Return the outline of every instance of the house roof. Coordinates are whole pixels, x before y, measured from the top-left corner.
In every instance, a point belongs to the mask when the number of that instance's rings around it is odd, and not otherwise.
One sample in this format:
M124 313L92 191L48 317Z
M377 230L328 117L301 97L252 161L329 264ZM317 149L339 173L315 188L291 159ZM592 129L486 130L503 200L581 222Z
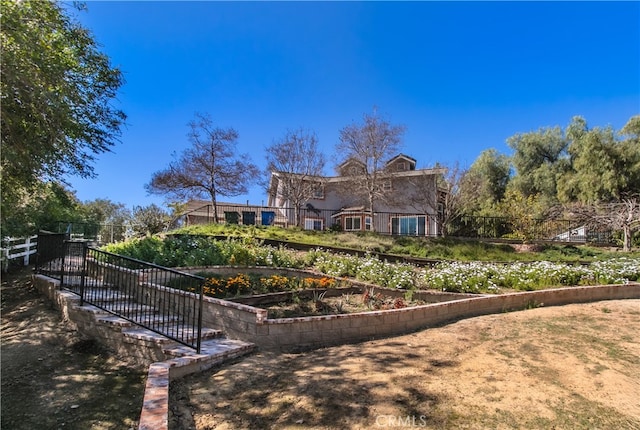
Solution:
M409 161L414 167L417 162L417 160L411 157L404 154L398 154L389 160L386 164L389 165L398 160L405 159L403 160Z
M333 218L339 217L344 215L353 214L360 214L365 213L366 209L365 206L359 206L355 207L351 207L343 208L338 212L330 216Z
M385 165L388 166L395 162L399 160L404 160L410 163L411 167L410 170L414 170L417 162L417 160L405 154L400 153L387 161ZM360 166L366 165L361 161L353 157L350 157L346 160L337 166L341 170L348 166L350 164L356 164Z
M350 164L356 164L360 166L364 166L365 164L361 161L353 157L349 157L349 158L337 166L341 169L349 165Z

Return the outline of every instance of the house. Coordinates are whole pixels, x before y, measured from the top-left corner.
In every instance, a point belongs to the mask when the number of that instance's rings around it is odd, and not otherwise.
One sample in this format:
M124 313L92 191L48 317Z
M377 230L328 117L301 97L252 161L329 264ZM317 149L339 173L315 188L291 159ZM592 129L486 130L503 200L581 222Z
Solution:
M215 212L211 202L203 200L191 200L186 203L181 216L181 221L186 225L213 223L222 223L252 225L273 225L277 224L284 225L287 221L284 219L277 219L275 208L269 208L253 205L233 203L217 202ZM219 219L214 219L216 211Z
M275 171L271 173L268 195L268 206L276 209L277 217L287 220L289 225L299 225L305 229L320 230L336 228L346 231L374 231L385 234L428 236L436 236L440 234L438 215L442 209L443 190L438 187L438 180L446 171L442 168L416 169L416 159L400 153L388 161L380 171L374 172L377 178L366 180L367 167L358 160L349 159L340 164L337 169L338 175L328 177L306 176ZM375 194L374 207L370 208L369 193ZM289 192L293 187L306 192Z
M554 236L552 240L567 242L572 242L587 243L587 226L581 226L579 227L571 229L555 236Z

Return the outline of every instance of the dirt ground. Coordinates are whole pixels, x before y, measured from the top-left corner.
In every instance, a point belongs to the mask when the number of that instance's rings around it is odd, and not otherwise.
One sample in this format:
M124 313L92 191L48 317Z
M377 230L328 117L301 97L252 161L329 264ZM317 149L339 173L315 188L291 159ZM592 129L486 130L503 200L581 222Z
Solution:
M2 275L1 292L1 402L0 427L7 430L60 429L96 430L117 429L135 429L139 418L144 390L145 374L128 369L111 356L96 343L81 337L69 326L61 321L60 313L31 285L28 268Z
M640 300L622 300L544 308L473 318L399 337L329 348L298 354L258 353L222 368L182 379L171 386L171 429L372 429L381 428L487 429L640 429Z
M485 429L640 429L640 300L622 300L536 309L469 319L399 337L294 354L260 352L217 369L184 378L171 383L171 429L374 429L378 428ZM97 345L78 336L24 278L27 272L2 276L1 379L1 429L136 429L142 401L145 375L126 368Z

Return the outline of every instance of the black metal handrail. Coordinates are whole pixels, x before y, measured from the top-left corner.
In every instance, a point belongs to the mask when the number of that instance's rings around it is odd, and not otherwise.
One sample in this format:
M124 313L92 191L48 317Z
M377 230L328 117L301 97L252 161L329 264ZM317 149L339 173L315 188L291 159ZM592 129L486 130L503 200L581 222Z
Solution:
M60 286L80 295L81 304L87 303L132 322L139 326L160 334L181 344L194 348L199 353L201 349L202 335L203 291L204 278L146 262L96 249L88 246L87 242L65 240L61 246L59 239L50 235L42 235L39 245L37 272L60 280Z

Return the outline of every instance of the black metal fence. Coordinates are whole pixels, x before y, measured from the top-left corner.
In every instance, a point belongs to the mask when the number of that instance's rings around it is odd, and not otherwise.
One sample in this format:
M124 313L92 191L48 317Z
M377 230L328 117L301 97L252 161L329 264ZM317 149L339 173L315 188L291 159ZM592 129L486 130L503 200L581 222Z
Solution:
M202 332L203 289L204 278L107 252L88 246L87 242L66 240L63 234L40 234L38 242L38 261L35 272L60 280L60 286L80 295L81 303L85 302L195 349L200 353Z
M309 230L374 231L380 234L435 237L444 236L485 239L524 239L539 241L552 241L582 243L611 243L613 233L608 229L597 229L569 220L535 219L527 220L526 225L518 225L506 217L491 217L463 215L454 219L445 226L437 215L421 213L375 212L373 216L361 209L344 209L328 210L306 206L298 210L294 208L280 208L244 205L217 205L217 219L213 207L210 203L184 214L180 223L187 225L217 223L288 227L297 227Z
M380 234L427 236L440 236L437 216L423 213L374 212L373 216L363 209L352 208L348 209L318 209L308 205L299 209L293 208L281 208L244 205L218 205L215 212L212 205L205 205L183 215L180 221L182 225L192 225L218 223L245 225L291 227L297 227L307 230L374 231Z
M68 236L63 233L57 233L41 232L38 236L37 250L36 255L36 271L46 275L55 279L61 279L64 265L65 246Z
M568 220L542 219L530 219L517 225L513 220L505 217L494 217L472 216L463 215L453 220L448 227L447 235L455 237L493 239L524 239L540 241L552 241L578 243L611 243L614 235L610 229L585 225L576 221Z

